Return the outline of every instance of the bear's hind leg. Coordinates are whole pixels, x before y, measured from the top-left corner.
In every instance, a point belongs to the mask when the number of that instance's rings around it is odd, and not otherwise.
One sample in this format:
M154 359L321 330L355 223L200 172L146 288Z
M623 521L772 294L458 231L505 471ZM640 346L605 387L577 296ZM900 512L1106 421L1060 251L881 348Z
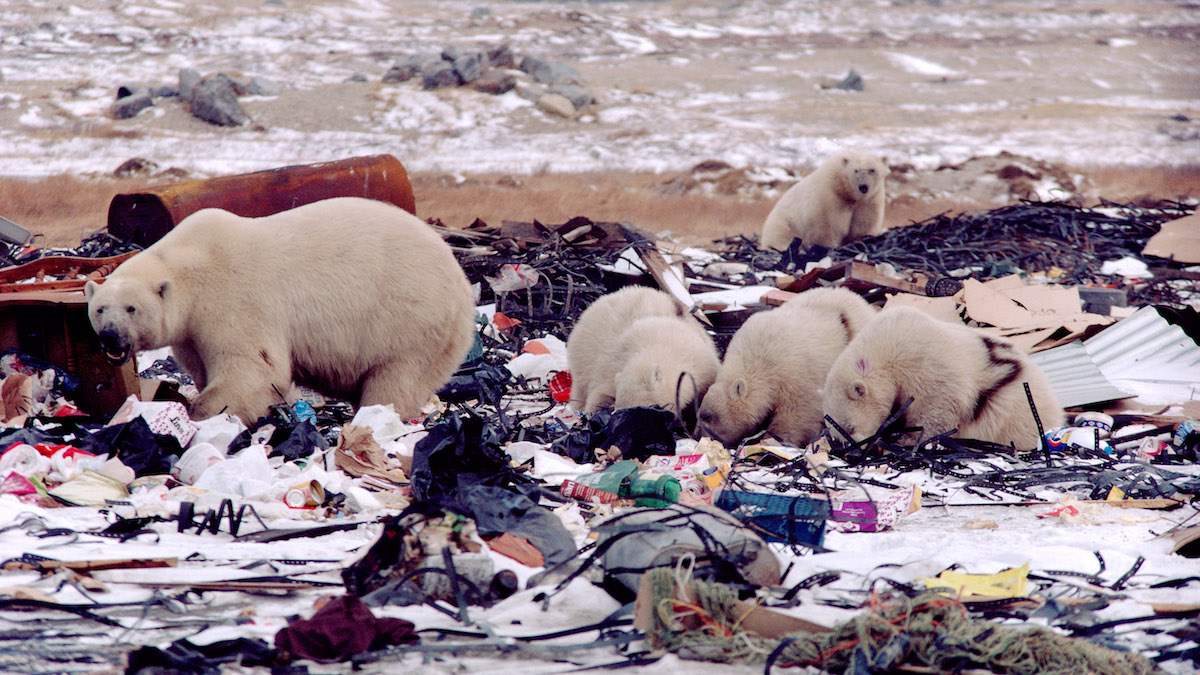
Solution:
M393 404L397 414L406 419L419 415L422 408L440 386L431 374L411 364L400 361L395 361L373 368L364 379L360 395L359 406ZM442 382L449 379L448 375L438 381Z

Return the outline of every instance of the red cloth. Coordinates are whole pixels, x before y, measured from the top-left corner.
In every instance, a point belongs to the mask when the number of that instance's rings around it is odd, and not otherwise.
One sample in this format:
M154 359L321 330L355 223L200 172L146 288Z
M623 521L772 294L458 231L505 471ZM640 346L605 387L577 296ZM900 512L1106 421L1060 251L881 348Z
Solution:
M411 621L393 618L376 619L366 604L354 595L345 595L330 601L311 618L294 620L276 634L274 641L280 658L285 661L304 659L325 663L343 662L360 653L393 645L411 643L419 640Z

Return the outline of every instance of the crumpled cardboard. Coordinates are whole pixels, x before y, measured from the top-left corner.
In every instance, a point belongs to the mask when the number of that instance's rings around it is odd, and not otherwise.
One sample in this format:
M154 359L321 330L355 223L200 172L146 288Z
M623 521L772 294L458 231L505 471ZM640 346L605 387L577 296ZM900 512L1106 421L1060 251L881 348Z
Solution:
M1142 254L1187 263L1200 263L1200 213L1194 213L1188 216L1161 224L1159 232L1151 237L1142 250Z
M3 379L0 389L0 399L2 399L3 422L17 422L32 411L33 403L33 385L34 379L28 375L15 373Z
M964 278L962 290L952 297L925 297L902 293L890 297L885 307L908 306L922 310L938 319L952 323L961 323L966 318L1008 339L1026 353L1036 352L1073 341L1115 321L1114 317L1084 312L1078 288L1058 285L1030 285L1016 274L984 282Z
M1007 338L1026 353L1036 352L1079 339L1095 328L1113 323L1113 317L1084 312L1077 288L1057 285L1027 285L1018 277L1014 275L986 282L969 279L964 280L963 289L956 297L964 305L967 316L977 323L994 328L997 333Z
M388 467L387 459L382 448L374 439L372 430L367 426L347 425L342 428L334 453L335 466L354 477L368 475L400 483L407 482L408 478L402 470Z

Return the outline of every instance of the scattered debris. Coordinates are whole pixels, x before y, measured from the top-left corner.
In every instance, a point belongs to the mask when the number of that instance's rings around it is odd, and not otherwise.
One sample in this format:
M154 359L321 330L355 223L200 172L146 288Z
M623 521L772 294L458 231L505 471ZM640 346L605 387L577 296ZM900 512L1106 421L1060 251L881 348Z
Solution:
M479 342L470 359L417 419L402 419L386 406L361 408L311 396L258 420L189 420L180 402L127 400L120 414L90 416L69 404L71 368L14 351L26 371L6 373L2 392L21 391L40 403L0 433L0 541L9 552L0 618L8 627L1 641L43 670L91 667L143 669L240 662L246 668L294 667L307 661L340 671L386 660L510 658L569 659L582 666L651 663L667 651L685 659L868 670L979 669L1030 674L1085 661L1094 672L1187 672L1200 662L1194 624L1200 601L1186 555L1194 555L1199 411L1185 392L1146 412L1124 398L1080 401L1068 408L1068 426L1046 430L1038 447L1001 446L941 433L910 445L886 422L866 441L845 444L826 432L802 449L756 434L737 447L689 437L690 425L661 408L632 408L583 416L565 406L570 385L562 344L582 311L603 294L635 283L668 291L707 324L720 345L750 316L811 287L842 286L877 304L907 304L1025 339L1029 350L1059 343L1072 349L1140 325L1146 312L1175 321L1173 342L1196 350L1189 314L1195 301L1185 262L1142 250L1162 224L1190 213L1187 204L1082 206L1028 201L989 212L936 218L807 257L756 249L754 238L730 238L706 250L684 248L620 223L591 221L475 223L461 230L432 224L451 245L478 294ZM92 238L63 265L52 250L22 254L43 268L10 268L6 284L57 284L69 294L92 269L75 257L121 245ZM182 398L166 353L142 359L150 397ZM1125 258L1144 263L1147 277L1104 274L1102 264ZM1050 556L1006 537L1054 539ZM65 639L90 646L87 652L39 648Z

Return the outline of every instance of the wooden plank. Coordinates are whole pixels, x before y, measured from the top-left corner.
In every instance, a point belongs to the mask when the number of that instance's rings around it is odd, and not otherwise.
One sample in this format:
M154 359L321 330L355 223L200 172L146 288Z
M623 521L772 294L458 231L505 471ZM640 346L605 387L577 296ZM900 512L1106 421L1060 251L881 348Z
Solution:
M186 582L152 581L140 582L127 582L150 588L189 588L193 590L208 591L263 591L300 590L335 584L316 584L312 582L284 580L278 581L228 580L230 581Z
M7 570L28 569L68 569L78 572L87 572L103 570L178 567L178 558L144 558L70 561L52 560L38 560L36 564L22 561L10 561L3 566Z
M654 247L635 247L636 251L661 289L673 296L680 305L691 315L703 324L711 327L712 323L701 310L688 291L682 277L666 260L661 251Z

